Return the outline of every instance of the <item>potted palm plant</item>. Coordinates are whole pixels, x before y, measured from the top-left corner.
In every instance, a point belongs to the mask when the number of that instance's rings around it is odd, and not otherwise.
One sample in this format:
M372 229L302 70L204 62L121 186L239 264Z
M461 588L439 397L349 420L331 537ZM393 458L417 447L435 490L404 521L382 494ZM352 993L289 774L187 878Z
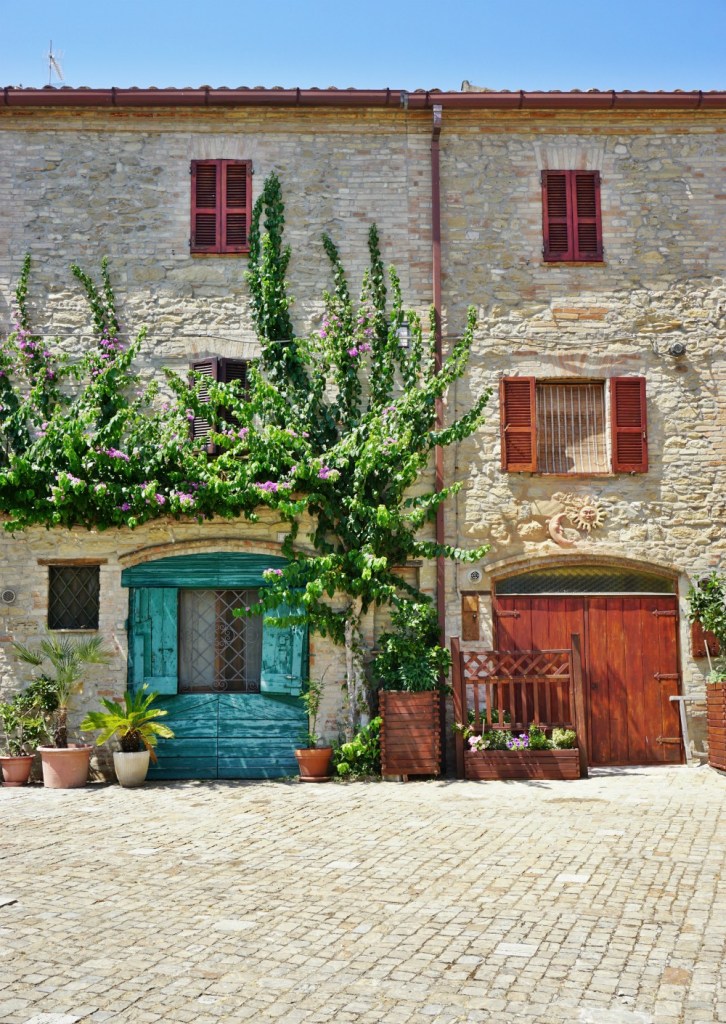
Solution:
M144 684L136 693L125 692L122 704L104 698L101 702L106 710L87 714L81 725L83 731L100 731L96 741L99 746L114 737L118 739L121 749L113 753L114 769L120 785L129 788L140 786L145 782L150 759L156 763L157 759L154 749L160 737L173 738L175 733L166 725L156 720L168 714L168 710L152 706L159 695L155 692L147 693L148 684Z
M316 734L317 718L319 713L323 690L323 681L309 680L306 689L300 697L308 714L308 729L301 738L302 742L301 748L295 750L295 756L298 762L301 782L325 782L331 778L330 765L333 751L331 745L319 746L320 740Z
M38 748L41 758L44 785L48 788L77 788L86 785L92 747L88 744L68 742L68 712L76 695L82 692L84 666L95 664L107 664L114 653L105 647L102 639L96 636L80 640L51 633L42 638L36 650L16 642L12 645L19 660L34 666L43 666L47 661L53 671L53 675L44 672L39 676L55 694L56 707L52 715L52 730L53 746L42 746Z
M450 667L450 653L439 644L439 628L436 613L432 605L424 600L399 600L391 617L394 630L382 634L379 639L379 652L373 662L373 677L379 688L379 710L381 717L381 749L382 771L383 776L436 775L440 773L441 755L440 722L441 680Z

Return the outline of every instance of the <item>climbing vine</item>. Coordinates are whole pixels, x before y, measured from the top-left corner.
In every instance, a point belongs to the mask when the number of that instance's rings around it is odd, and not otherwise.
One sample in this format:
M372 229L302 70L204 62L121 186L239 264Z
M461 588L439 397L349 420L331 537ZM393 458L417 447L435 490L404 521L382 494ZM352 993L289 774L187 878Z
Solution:
M247 274L252 315L261 350L247 387L167 374L172 401L163 402L158 381L143 385L135 364L147 337L143 328L129 340L120 324L107 262L101 264L100 284L77 265L71 269L88 303L94 342L68 373L72 387L59 386L58 363L29 331L26 299L31 260L24 262L18 294L18 327L0 348L0 395L6 463L0 467L0 505L9 531L40 523L47 526L133 527L156 517L256 517L267 506L287 523L286 568L269 570L258 611L277 617L280 624L304 621L345 647L349 738L355 731L366 703L365 648L361 619L373 605L426 600L402 581L396 570L410 560L443 556L461 561L479 559L487 548L466 551L433 541L431 527L439 506L460 488L458 482L438 492L420 488L436 445L445 447L470 435L480 423L490 392L484 391L466 416L440 427L435 412L450 387L466 370L477 322L470 308L464 331L436 372L432 317L426 330L416 311L404 309L398 275L383 266L376 226L368 235L370 264L354 301L336 245L328 235L321 240L331 268L332 286L323 293L324 314L319 328L308 338L295 337L285 276L292 253L283 241L284 208L279 180L272 174L255 205L250 234L250 259ZM188 428L196 416L210 423L210 438L194 441ZM312 522L310 536L300 537L301 523ZM401 344L403 323L408 323L408 345ZM215 445L215 458L207 456L207 440Z

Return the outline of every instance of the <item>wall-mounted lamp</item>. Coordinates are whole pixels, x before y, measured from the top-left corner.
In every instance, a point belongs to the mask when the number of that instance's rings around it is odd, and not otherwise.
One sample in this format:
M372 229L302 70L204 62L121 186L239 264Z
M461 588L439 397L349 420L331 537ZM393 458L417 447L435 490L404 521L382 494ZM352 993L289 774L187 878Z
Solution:
M686 353L686 345L680 342L672 344L668 351L670 355L674 357L683 357Z
M397 329L397 335L401 349L408 349L410 341L410 326L408 321L404 320Z

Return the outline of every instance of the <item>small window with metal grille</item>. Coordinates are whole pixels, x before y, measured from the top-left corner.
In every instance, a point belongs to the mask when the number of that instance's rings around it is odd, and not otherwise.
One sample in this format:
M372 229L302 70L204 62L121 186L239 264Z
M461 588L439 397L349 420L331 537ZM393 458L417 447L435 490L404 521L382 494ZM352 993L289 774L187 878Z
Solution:
M234 614L235 609L252 606L258 602L258 590L231 590L181 589L179 595L179 692L259 692L262 654L262 616L240 617Z
M602 382L575 383L569 382L562 383L536 382L537 438L537 463L539 472L557 474L595 474L608 472L604 386Z
M48 614L48 628L52 630L97 630L99 624L100 569L98 565L70 565L49 566Z

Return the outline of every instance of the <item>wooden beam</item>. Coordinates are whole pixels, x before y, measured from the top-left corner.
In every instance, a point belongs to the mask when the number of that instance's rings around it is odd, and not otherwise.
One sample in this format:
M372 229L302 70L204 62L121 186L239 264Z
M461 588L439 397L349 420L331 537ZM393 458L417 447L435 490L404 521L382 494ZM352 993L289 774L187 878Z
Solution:
M573 632L571 636L572 662L572 675L571 679L573 714L580 758L580 775L582 779L588 777L588 758L586 723L585 706L582 673L581 639L579 634Z
M452 679L454 722L466 724L467 718L465 682L461 669L461 660L460 643L458 637L451 637L452 666ZM457 778L464 779L464 739L461 733L457 730L455 734L456 764L456 770Z

